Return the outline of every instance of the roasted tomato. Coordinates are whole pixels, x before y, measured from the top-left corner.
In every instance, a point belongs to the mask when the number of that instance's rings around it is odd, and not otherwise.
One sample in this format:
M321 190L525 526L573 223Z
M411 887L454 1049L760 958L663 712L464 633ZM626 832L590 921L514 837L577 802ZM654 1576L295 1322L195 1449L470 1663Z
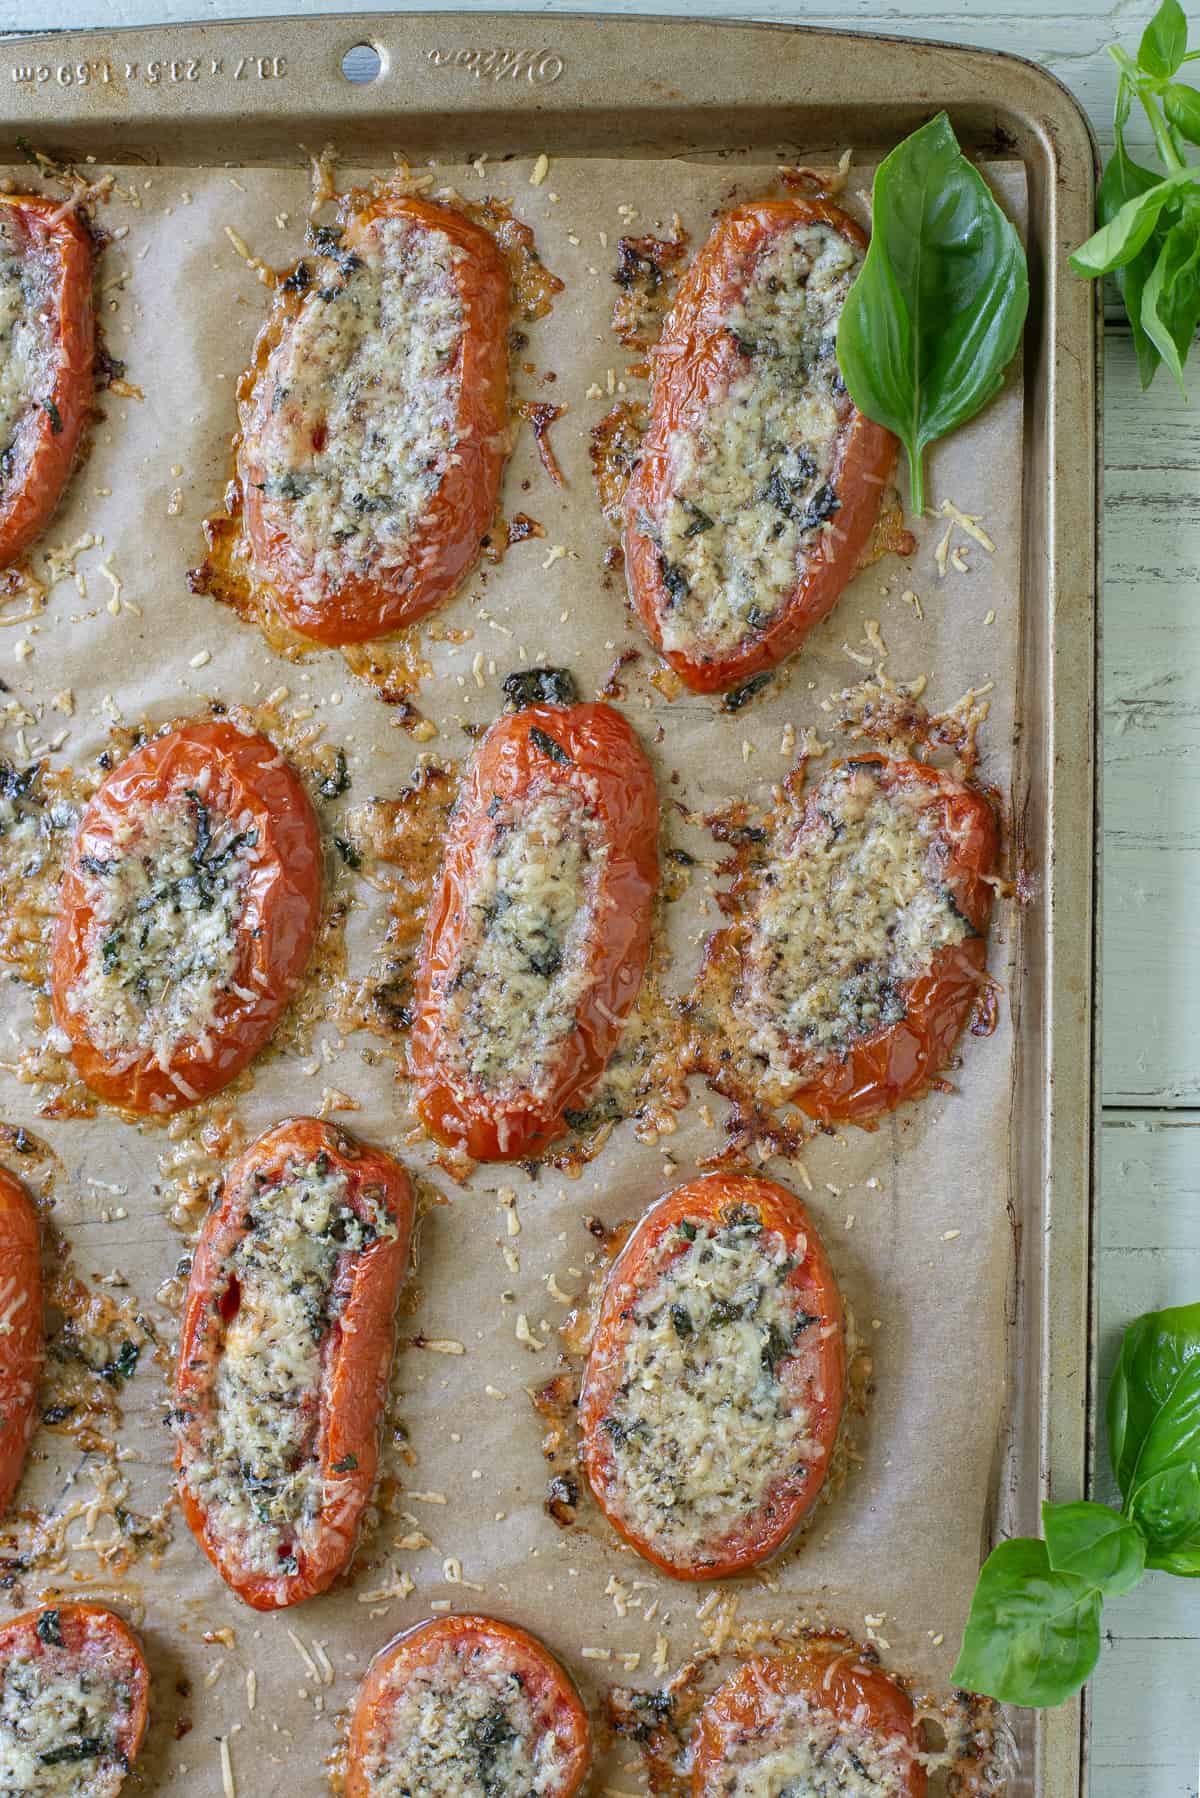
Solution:
M22 1475L28 1443L36 1421L35 1399L43 1349L42 1295L39 1222L33 1206L20 1183L0 1167L0 1518L5 1512Z
M89 1604L65 1603L18 1616L0 1627L0 1790L33 1798L116 1798L138 1753L147 1725L149 1675L140 1644L123 1620L107 1609Z
M587 1715L570 1678L546 1649L524 1630L491 1618L467 1615L438 1617L397 1637L374 1658L359 1693L349 1730L344 1798L386 1798L409 1792L428 1798L477 1793L492 1798L575 1798L587 1777L592 1757Z
M769 878L755 881L739 946L739 974L733 1004L761 1066L761 1092L790 1101L822 1122L867 1122L921 1092L948 1061L982 985L998 836L988 800L949 773L915 762L868 756L837 765L812 791L791 841L771 863Z
M648 953L657 873L657 799L653 774L632 728L606 704L534 704L493 724L472 759L452 821L443 866L429 911L418 971L410 1060L422 1117L435 1136L481 1160L516 1159L535 1154L564 1127L564 1112L585 1106L636 1000Z
M220 721L194 723L158 736L130 755L101 785L85 811L65 874L53 952L52 993L56 1023L67 1035L77 1073L98 1096L134 1112L167 1113L189 1105L227 1085L267 1041L300 982L312 948L320 911L321 845L313 808L299 779L270 740Z
M578 1405L584 1468L593 1492L610 1522L641 1554L677 1579L719 1579L757 1565L780 1548L814 1506L825 1482L846 1403L845 1318L838 1288L816 1229L798 1200L782 1186L751 1177L714 1175L684 1184L654 1204L622 1247L607 1277Z
M748 1660L707 1699L693 1737L692 1798L747 1798L765 1792L843 1792L866 1798L925 1798L928 1777L919 1759L921 1745L912 1700L899 1685L851 1644L819 1638L802 1648Z
M859 226L833 205L818 200L786 199L745 203L722 216L681 283L656 351L649 427L625 499L625 559L632 599L652 640L688 686L705 693L735 686L788 657L837 602L867 547L896 454L896 438L857 412L842 382L835 352L840 311L865 253L866 239Z
M341 227L317 232L321 254L284 282L256 349L253 373L243 382L237 463L255 579L265 585L271 605L293 629L326 644L348 644L382 636L427 613L457 588L493 521L501 473L509 447L508 384L509 276L492 236L451 208L416 199L353 193L342 198Z
M256 1610L283 1608L324 1591L351 1560L364 1507L373 1490L394 1339L395 1311L407 1265L414 1199L408 1175L390 1156L314 1119L296 1118L279 1124L251 1145L228 1172L218 1203L205 1222L191 1271L181 1335L176 1385L178 1487L185 1515L201 1547L235 1593Z
M44 530L67 485L93 399L95 343L92 240L78 216L55 199L17 194L0 194L0 358L4 371L0 419L0 566L7 565Z

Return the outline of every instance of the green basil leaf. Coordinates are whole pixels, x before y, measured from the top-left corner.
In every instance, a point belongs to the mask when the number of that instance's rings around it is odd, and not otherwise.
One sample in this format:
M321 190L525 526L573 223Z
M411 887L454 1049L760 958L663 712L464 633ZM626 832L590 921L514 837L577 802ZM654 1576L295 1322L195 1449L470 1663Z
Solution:
M1055 1572L1075 1574L1110 1597L1124 1593L1139 1584L1145 1570L1145 1544L1138 1530L1116 1510L1093 1502L1083 1501L1066 1504L1042 1504L1042 1518L1049 1564Z
M1126 151L1123 128L1130 110L1131 87L1123 74L1119 84L1114 120L1115 149L1103 173L1097 192L1097 218L1100 225L1107 224L1127 201L1157 185L1160 176L1133 161ZM1143 388L1148 387L1161 362L1160 352L1142 327L1140 313L1144 285L1155 264L1161 245L1157 230L1132 261L1116 271L1115 278L1129 320Z
M1179 0L1162 0L1162 4L1145 29L1139 48L1138 59L1142 68L1158 79L1172 76L1180 66L1187 49L1187 21Z
M1199 170L1188 168L1162 178L1152 187L1133 195L1083 244L1069 258L1071 267L1080 275L1095 276L1111 273L1130 262L1148 240L1164 208L1178 197L1182 189L1196 182Z
M1102 1593L1086 1580L1051 1567L1044 1541L1018 1537L999 1545L987 1559L979 1575L953 1680L959 1685L1005 1702L1041 1708L1056 1705L1074 1693L1091 1674L1099 1655Z
M1137 1521L1147 1538L1147 1566L1158 1568L1168 1561L1174 1565L1195 1560L1200 1554L1200 1472L1195 1465L1166 1468L1148 1478L1138 1490Z
M1147 1566L1158 1567L1167 1559L1186 1561L1200 1542L1200 1304L1150 1313L1135 1320L1126 1331L1108 1394L1107 1421L1110 1455L1127 1516L1138 1526L1147 1542Z
M1166 234L1153 267L1145 281L1140 304L1140 326L1172 372L1186 398L1184 366L1200 316L1200 228L1187 218L1173 225Z
M1138 197L1158 185L1162 178L1156 173L1135 162L1127 153L1124 138L1124 124L1128 113L1127 86L1122 86L1122 93L1127 96L1124 109L1119 108L1114 119L1115 151L1106 166L1097 190L1097 218L1101 226L1111 221L1127 201Z
M1147 1554L1147 1567L1157 1571L1164 1571L1177 1577L1190 1578L1200 1577L1200 1545L1172 1551L1156 1551Z
M1165 113L1170 123L1185 139L1194 144L1200 144L1200 91L1187 83L1170 83L1163 92L1162 99Z
M858 409L899 436L908 454L914 511L924 506L922 457L925 447L974 415L996 392L1020 341L1028 304L1027 262L1018 235L978 172L963 155L944 111L903 141L881 164L874 179L871 246L844 305L836 343L842 375Z

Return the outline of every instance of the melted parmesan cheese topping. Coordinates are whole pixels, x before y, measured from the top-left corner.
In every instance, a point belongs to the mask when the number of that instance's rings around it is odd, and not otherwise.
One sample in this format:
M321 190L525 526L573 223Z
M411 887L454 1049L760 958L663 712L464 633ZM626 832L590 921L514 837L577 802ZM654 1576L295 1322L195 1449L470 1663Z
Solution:
M819 825L799 833L790 851L770 863L755 903L745 958L747 978L736 1004L751 1025L750 1048L764 1059L781 1092L795 1087L797 1069L847 1054L855 1041L896 1023L906 1015L906 986L928 972L936 954L973 933L956 907L944 879L949 846L939 831L939 808L929 805L929 788L917 783L884 791L871 768L849 766L831 772L819 789Z
M548 791L518 805L494 801L492 837L476 859L460 959L443 1006L443 1034L452 1064L471 1082L500 1094L519 1087L540 1096L550 1083L564 1039L575 1029L577 1006L589 983L589 953L596 924L599 890L607 852L598 823L573 791Z
M52 268L48 255L21 246L11 216L0 217L0 487L7 486L22 470L28 458L41 408L52 400L56 371Z
M248 1571L277 1576L294 1570L294 1549L319 1519L324 1501L321 1430L323 1351L352 1289L352 1259L376 1240L394 1238L397 1230L384 1204L369 1201L370 1218L361 1218L347 1201L348 1178L321 1153L308 1163L290 1163L282 1181L248 1191L244 1230L213 1299L214 1327L224 1332L218 1348L211 1408L203 1420L200 1450L185 1471L189 1486L208 1514L211 1529L224 1541L234 1543L239 1564ZM236 1295L237 1312L226 1325L220 1321L231 1295Z
M361 238L358 255L342 257L340 279L310 296L272 356L264 379L270 410L255 424L265 513L310 567L313 586L336 589L347 575L395 567L405 562L412 537L456 452L459 399L458 352L465 320L454 268L463 254L442 231L404 218L379 218Z
M911 1746L903 1738L882 1739L864 1722L815 1707L807 1697L797 1694L779 1695L762 1686L759 1693L760 1721L754 1730L726 1734L721 1766L709 1770L702 1789L702 1798L904 1798L913 1761Z
M85 859L79 864L86 900L93 912L83 971L66 996L69 1009L84 1020L90 1038L105 1055L120 1063L148 1053L164 1068L182 1042L205 1038L216 1022L219 1003L235 986L247 877L256 859L258 832L248 814L236 822L209 810L199 792L190 790L123 818L105 858Z
M97 1664L81 1664L64 1651L48 1650L36 1658L20 1656L7 1662L0 1674L0 1798L109 1798L119 1790L128 1769L117 1743L118 1733L132 1706L130 1687Z
M698 643L709 652L729 650L766 625L789 598L809 561L823 554L825 521L837 518L836 486L844 431L852 409L836 360L836 332L844 299L863 259L863 251L826 225L804 225L770 243L755 265L740 304L730 310L726 325L747 365L709 410L700 429L675 431L667 444L672 490L664 516L654 528L669 606L661 620L664 648L687 651Z
M65 800L44 795L38 763L20 770L0 760L0 884L12 881L32 882L52 865L55 858L53 838L62 832L73 829L78 820L76 810Z
M500 1645L489 1643L480 1646L446 1645L435 1661L412 1672L394 1694L387 1695L364 1761L372 1798L509 1798L537 1798L558 1792L571 1751L568 1743L559 1741L544 1707L538 1708Z
M615 1394L600 1424L611 1446L614 1484L607 1498L633 1531L675 1560L689 1559L720 1542L761 1506L771 1487L822 1456L811 1439L809 1416L792 1384L794 1364L789 1360L805 1330L820 1327L820 1321L804 1313L786 1279L796 1264L781 1236L763 1229L757 1212L747 1207L738 1218L715 1226L684 1221L664 1236L658 1250L662 1269L647 1289L621 1307L626 1330Z

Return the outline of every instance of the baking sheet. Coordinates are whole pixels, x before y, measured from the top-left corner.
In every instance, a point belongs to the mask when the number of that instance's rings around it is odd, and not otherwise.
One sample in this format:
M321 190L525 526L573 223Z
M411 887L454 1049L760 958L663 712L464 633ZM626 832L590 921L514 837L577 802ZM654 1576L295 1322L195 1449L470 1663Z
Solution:
M663 796L707 813L739 795L763 803L788 767L784 725L834 740L822 701L868 672L867 621L877 620L894 679L928 674L935 706L993 680L980 775L1008 801L1012 783L1021 624L1023 402L1019 382L929 459L928 491L983 519L995 554L956 532L970 570L939 575L934 554L947 520L924 520L911 564L888 558L862 574L781 681L739 714L689 696L668 704L645 678L655 663L602 561L606 546L588 471L588 431L631 379L609 328L617 237L669 229L676 211L698 245L714 207L772 184L776 166L554 159L542 186L529 185L532 160L487 160L434 171L470 199L499 193L535 228L543 259L567 284L550 318L530 328L517 394L568 406L550 434L567 486L554 489L525 430L504 481L503 511L528 511L546 530L472 578L436 621L473 633L460 644L423 635L434 670L417 699L439 736L419 747L334 651L286 664L227 609L187 592L186 569L202 559L201 517L216 507L228 470L234 391L268 298L225 230L277 267L299 254L309 186L303 168L124 168L101 222L127 231L103 259L103 315L109 343L145 400L105 399L94 447L46 541L102 540L76 557L88 592L60 582L39 621L0 636L0 666L14 698L42 721L24 727L28 742L62 725L50 698L71 687L76 711L58 761L94 755L116 719L161 721L218 700L255 703L280 686L349 754L353 803L397 794L422 754L466 759L464 725L494 717L505 673L536 660L571 666L585 695L597 692L620 649L641 649L621 703L647 743ZM456 1188L412 1135L406 1094L366 1040L321 1030L327 1050L268 1059L236 1106L247 1135L318 1104L327 1085L355 1101L337 1120L392 1149L449 1199L423 1226L417 1302L400 1327L463 1350L405 1349L396 1404L413 1456L398 1509L369 1539L353 1584L287 1614L256 1617L227 1594L179 1520L163 1563L97 1586L140 1621L155 1676L153 1725L140 1771L145 1791L220 1791L223 1736L240 1793L321 1793L337 1718L374 1649L437 1606L494 1611L540 1633L595 1702L608 1679L649 1685L660 1635L672 1668L701 1641L709 1588L677 1587L620 1545L596 1517L564 1533L545 1515L541 1428L527 1393L554 1370L562 1305L546 1286L577 1294L598 1253L584 1216L616 1224L692 1173L719 1138L700 1118L701 1082L675 1134L650 1145L623 1125L579 1179L486 1167ZM880 1643L885 1661L939 1687L948 1683L995 1490L1006 1408L1014 1254L1009 1211L1014 1039L1009 1003L991 1041L965 1041L959 1095L936 1094L880 1128L816 1140L804 1156L811 1192L784 1162L768 1169L801 1191L817 1219L874 1366L874 1394L852 1437L862 1463L770 1579L736 1581L739 1619L817 1615ZM42 1122L31 1091L0 1075L0 1117L38 1131L64 1162L55 1215L86 1269L119 1272L170 1341L174 1315L155 1296L186 1245L165 1218L164 1131L111 1120ZM146 1365L127 1393L126 1473L141 1512L165 1502L170 1482L163 1374ZM672 991L684 991L716 912L710 901L716 848L674 820L667 837L706 855L688 894L669 909ZM348 934L353 967L363 968L381 926L379 901L362 885ZM1012 994L1012 913L997 906L990 967ZM58 1492L77 1469L43 1432L36 1486ZM1026 208L1020 164L988 168L1014 217ZM325 1647L335 1679L313 1679L292 1634ZM601 1759L595 1787L635 1788L618 1751ZM18 1001L0 1023L3 1059L28 1026ZM338 183L386 169L396 140L371 168L340 167ZM75 1556L80 1592L93 1591L94 1558ZM501 1189L514 1189L521 1234L511 1237ZM847 203L870 182L870 162L853 169ZM371 1600L408 1578L408 1597ZM0 750L17 752L11 712ZM517 1341L518 1317L544 1348ZM419 1532L432 1547L395 1547Z

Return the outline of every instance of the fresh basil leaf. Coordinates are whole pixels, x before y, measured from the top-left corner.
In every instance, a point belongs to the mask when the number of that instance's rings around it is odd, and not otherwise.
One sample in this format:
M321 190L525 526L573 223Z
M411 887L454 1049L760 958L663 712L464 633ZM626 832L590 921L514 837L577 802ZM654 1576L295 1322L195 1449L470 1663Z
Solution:
M1138 256L1123 269L1116 272L1115 279L1125 307L1137 359L1140 380L1143 390L1148 388L1162 363L1160 351L1143 326L1141 316L1142 297L1145 285L1158 259L1166 234L1157 228Z
M1155 1571L1160 1571L1182 1578L1200 1578L1200 1551L1190 1550L1177 1553L1160 1553L1147 1558L1147 1567Z
M1068 259L1076 273L1086 276L1097 276L1113 272L1133 260L1150 236L1164 208L1177 198L1180 190L1196 182L1198 170L1188 168L1161 178L1154 186L1133 195L1083 244Z
M1052 1569L1044 1541L1017 1537L998 1546L983 1565L973 1597L960 1655L953 1674L954 1683L1005 1702L1041 1708L1058 1704L1075 1692L1091 1674L1099 1655L1102 1593L1085 1579Z
M1200 224L1185 217L1168 230L1154 265L1146 279L1141 298L1139 320L1142 329L1170 369L1186 399L1184 366L1200 316Z
M1200 1469L1191 1464L1166 1468L1147 1479L1138 1492L1138 1520L1148 1538L1147 1565L1157 1568L1170 1561L1173 1571L1186 1562L1189 1566L1189 1575L1200 1566L1200 1529L1197 1524L1200 1513Z
M1042 1519L1049 1565L1056 1572L1074 1574L1088 1582L1109 1597L1130 1591L1141 1581L1145 1568L1145 1543L1137 1528L1117 1511L1093 1502L1083 1501L1065 1504L1042 1504Z
M1122 74L1114 116L1114 152L1105 168L1097 190L1097 217L1100 224L1107 224L1127 201L1139 196L1158 184L1162 178L1159 174L1138 164L1129 155L1125 143L1124 128L1130 112L1130 88L1127 78Z
M1156 1571L1162 1571L1181 1578L1200 1578L1200 1547L1193 1546L1174 1550L1156 1550L1147 1554L1147 1567Z
M1194 144L1200 144L1200 91L1189 84L1172 82L1164 90L1162 96L1163 107L1169 122L1186 140Z
M1126 1331L1108 1394L1107 1422L1110 1456L1127 1515L1138 1527L1147 1541L1147 1566L1179 1571L1200 1548L1200 1304L1149 1313L1135 1320Z
M1127 201L1157 185L1160 176L1135 162L1127 153L1124 140L1124 125L1129 115L1131 90L1126 76L1121 76L1114 119L1115 147L1097 190L1097 217L1100 225L1106 225ZM1148 387L1161 362L1160 352L1142 327L1140 313L1144 285L1156 262L1161 244L1156 231L1133 260L1115 272L1115 277L1129 320L1143 388Z
M1187 49L1187 21L1179 0L1164 0L1146 27L1139 46L1138 61L1146 72L1159 79L1171 77L1181 65Z
M1028 304L1027 262L1018 235L979 173L963 155L944 111L903 141L880 165L873 184L871 246L845 303L839 325L837 351L842 375L859 411L896 433L908 453L914 511L924 506L922 458L925 447L974 415L996 392L1020 341Z

